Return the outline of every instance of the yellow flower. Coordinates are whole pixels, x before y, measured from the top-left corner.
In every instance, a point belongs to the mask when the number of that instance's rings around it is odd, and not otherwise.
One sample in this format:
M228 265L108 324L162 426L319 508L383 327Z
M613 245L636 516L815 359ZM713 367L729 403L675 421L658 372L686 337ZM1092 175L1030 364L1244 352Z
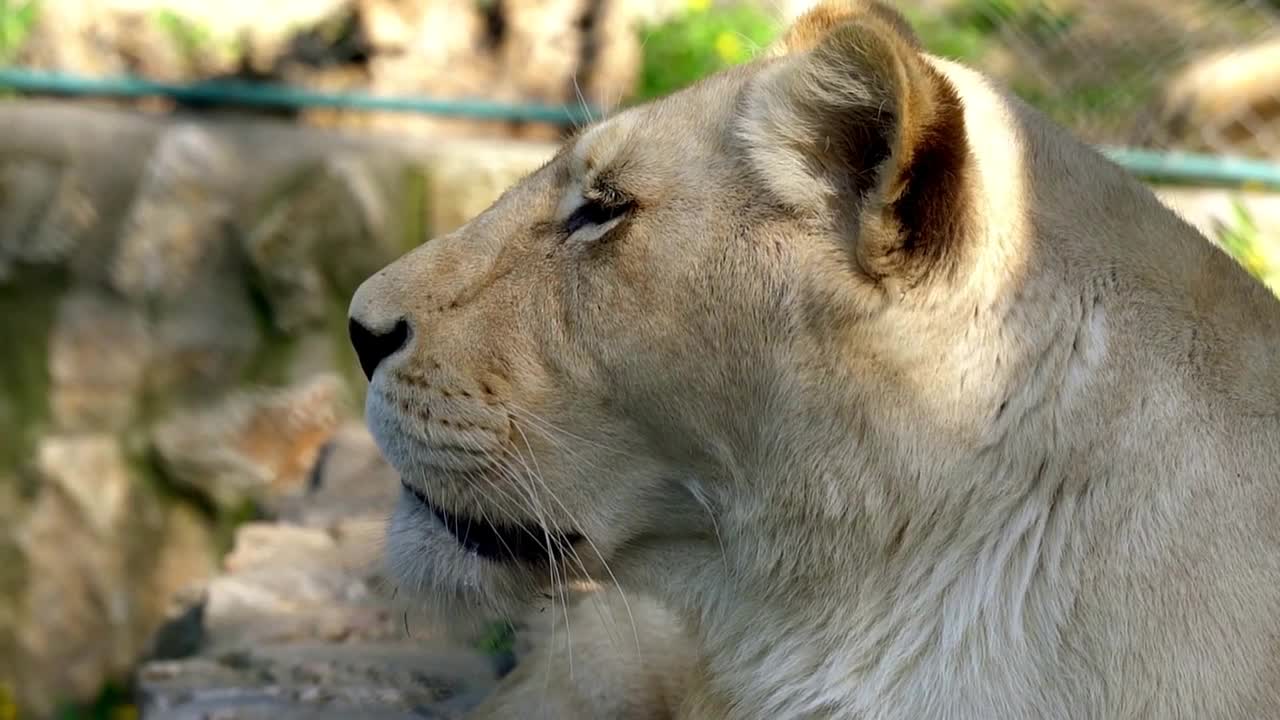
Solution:
M1267 268L1264 256L1260 253L1256 247L1250 247L1245 249L1240 253L1239 258L1242 265L1252 274L1260 278L1264 275Z
M1280 272L1280 237L1268 234L1259 237L1255 243L1258 252L1264 259L1263 261L1270 270Z
M737 34L727 31L723 31L716 36L714 43L714 48L716 52L723 61L730 64L738 62L743 59L743 44L740 38Z
M114 708L111 710L110 715L111 720L138 720L139 716L139 712L136 706L130 705Z
M18 709L12 693L7 685L0 684L0 720L17 720L18 716Z
M1280 275L1280 242L1274 242L1259 238L1253 240L1237 250L1235 254L1238 260L1249 272L1265 282L1274 282Z
M687 6L690 11L699 12L705 11L709 9L711 5L711 0L687 0Z
M1277 273L1268 280L1264 281L1271 291L1278 296L1280 296L1280 273Z

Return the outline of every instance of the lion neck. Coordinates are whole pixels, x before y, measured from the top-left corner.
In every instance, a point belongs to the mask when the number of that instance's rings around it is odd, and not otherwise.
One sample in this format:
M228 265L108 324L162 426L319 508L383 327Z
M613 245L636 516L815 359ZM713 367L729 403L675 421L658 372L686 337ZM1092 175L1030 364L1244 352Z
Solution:
M778 423L829 437L841 430L850 441L822 448L791 438L754 457L756 472L731 480L734 490L711 494L716 513L715 539L704 542L696 564L666 563L653 580L696 629L712 683L737 705L759 709L759 717L802 716L829 707L873 709L887 702L929 714L911 688L953 683L953 701L969 697L977 708L998 688L1033 682L1051 669L1043 666L1046 646L1057 642L1079 584L1081 558L1088 548L1074 541L1088 521L1087 487L1074 485L1065 464L1044 463L1000 449L966 454L954 448L914 464L889 460L902 454L903 437L889 437L883 423L875 433L833 419L823 432L812 411ZM1000 666L980 684L954 668ZM1000 489L980 490L977 478Z

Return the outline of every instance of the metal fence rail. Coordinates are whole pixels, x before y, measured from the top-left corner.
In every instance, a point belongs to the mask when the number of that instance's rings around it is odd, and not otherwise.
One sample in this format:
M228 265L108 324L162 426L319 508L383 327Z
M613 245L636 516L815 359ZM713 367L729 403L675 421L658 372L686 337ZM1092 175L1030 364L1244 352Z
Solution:
M183 85L155 82L137 78L90 78L64 73L52 73L12 67L0 69L0 87L27 93L121 98L162 97L192 103L288 108L310 108L323 107L367 111L421 113L490 120L530 121L577 126L600 115L588 107L509 104L478 100L451 100L432 98L386 97L365 94L317 92L284 86L240 82L212 81ZM1162 181L1258 188L1280 191L1280 163L1195 153L1151 151L1136 147L1105 146L1101 149L1115 161L1143 178Z
M898 0L931 51L979 67L1108 153L1114 160L1144 178L1165 181L1280 189L1280 0ZM159 96L190 104L417 113L466 118L580 125L600 115L590 107L500 103L483 100L382 96L358 93L326 93L296 87L225 81L172 84L131 77L97 78L18 67L0 68L0 88L39 94L128 98Z
M477 99L450 99L411 97L391 97L360 93L328 93L288 86L227 80L207 81L184 84L158 82L136 77L93 78L72 74L11 67L0 69L0 88L35 94L123 98L162 97L185 103L290 109L327 108L379 112L415 113L486 120L522 121L569 125L583 124L594 119L597 113L582 106L556 106L527 103L509 104Z

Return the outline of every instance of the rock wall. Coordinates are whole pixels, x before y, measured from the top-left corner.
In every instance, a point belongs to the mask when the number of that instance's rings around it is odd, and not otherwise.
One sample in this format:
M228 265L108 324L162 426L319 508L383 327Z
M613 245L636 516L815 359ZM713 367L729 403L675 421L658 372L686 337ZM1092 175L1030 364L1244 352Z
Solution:
M140 668L136 678L141 714L145 720L248 719L384 718L389 719L455 718L489 692L501 667L494 660L453 642L386 592L375 557L388 504L399 487L398 478L381 460L368 434L359 426L347 426L334 436L307 490L282 505L274 522L254 522L241 527L221 574L177 606L164 631L164 652Z
M552 149L538 144L456 142L445 145L362 138L264 121L164 119L134 113L36 102L0 102L0 335L7 343L0 374L0 696L16 696L32 716L45 716L60 702L91 698L108 679L122 677L154 647L154 633L172 610L167 601L189 586L199 587L217 570L235 521L282 512L292 499L315 489L317 458L333 454L335 432L360 411L363 382L345 338L345 307L356 285L383 264L431 236L446 232L486 207L502 189L546 160Z

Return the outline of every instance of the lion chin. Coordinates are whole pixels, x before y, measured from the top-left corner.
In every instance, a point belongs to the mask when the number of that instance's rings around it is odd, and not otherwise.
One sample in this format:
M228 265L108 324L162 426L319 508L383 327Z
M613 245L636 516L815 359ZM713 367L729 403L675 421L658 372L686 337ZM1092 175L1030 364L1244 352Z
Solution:
M387 532L387 559L401 591L454 617L528 616L516 668L472 718L1280 718L1280 302L1126 173L979 74L924 52L904 19L883 4L853 0L818 5L757 60L583 129L549 162L456 232L427 242L365 281L350 305L351 338L369 382L368 425L405 486Z

